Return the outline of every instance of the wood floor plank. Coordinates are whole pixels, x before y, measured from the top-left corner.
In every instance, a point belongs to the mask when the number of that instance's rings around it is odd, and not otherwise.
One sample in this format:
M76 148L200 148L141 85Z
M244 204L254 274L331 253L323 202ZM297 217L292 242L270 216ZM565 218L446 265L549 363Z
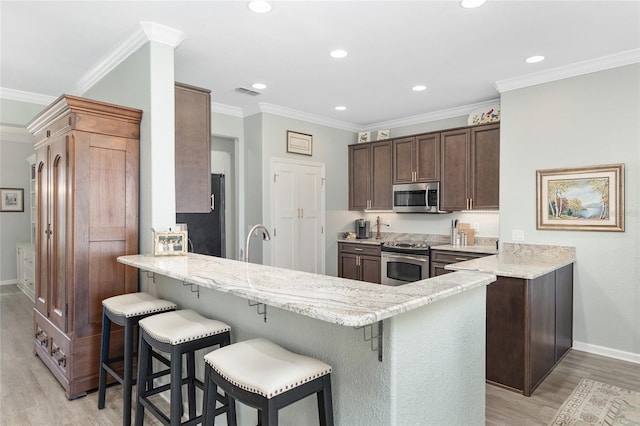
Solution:
M91 392L85 397L72 401L66 399L63 389L42 362L33 353L32 335L33 319L33 303L16 286L1 286L0 291L0 425L66 425L70 426L103 425L121 425L122 399L121 387L117 385L108 387L106 405L102 411L97 409L97 392ZM548 424L562 404L571 394L583 377L640 392L640 365L578 351L572 350L537 389L530 398L492 385L486 385L486 425L495 426L502 425L535 426ZM159 425L159 421L146 414L144 425ZM218 423L224 424L224 419L219 419Z

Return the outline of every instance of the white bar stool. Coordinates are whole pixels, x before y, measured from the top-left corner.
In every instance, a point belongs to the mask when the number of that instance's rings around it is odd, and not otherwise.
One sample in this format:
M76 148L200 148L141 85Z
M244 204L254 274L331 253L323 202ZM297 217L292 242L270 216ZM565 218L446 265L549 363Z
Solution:
M201 422L202 416L196 416L195 392L196 386L204 390L203 382L195 378L195 351L217 345L222 347L230 344L230 326L220 321L206 318L191 310L180 310L147 317L139 322L140 335L139 339L138 372L137 400L135 422L136 426L142 426L145 408L165 425L194 425ZM152 350L170 353L170 370L149 375L149 366ZM170 389L170 412L168 417L151 401L149 397ZM188 390L188 420L181 424L182 408L182 387L186 383ZM170 383L156 387L153 386L153 379L170 373ZM217 415L228 411L227 398L217 394L217 400L226 405L218 410ZM187 360L187 378L182 378L182 357L185 353Z
M209 353L205 357L205 391L203 409L203 425L213 425L216 399L210 395L217 395L217 387L223 390L228 398L229 412L227 421L229 426L236 426L235 400L259 410L258 425L276 426L278 422L278 410L315 393L317 394L319 420L320 426L333 426L333 416L330 374L332 370L332 366L313 358L292 353L272 342L261 337L233 344Z
M133 374L134 356L134 335L135 327L141 319L162 312L176 310L176 304L166 300L156 298L147 293L139 292L114 296L103 300L102 328L100 362L98 408L103 409L105 405L107 378L107 373L114 377L118 383L123 384L123 425L128 426L131 422L131 405L132 387L136 380ZM110 346L110 332L112 322L124 327L124 355L109 358ZM114 365L123 361L124 371L121 375Z

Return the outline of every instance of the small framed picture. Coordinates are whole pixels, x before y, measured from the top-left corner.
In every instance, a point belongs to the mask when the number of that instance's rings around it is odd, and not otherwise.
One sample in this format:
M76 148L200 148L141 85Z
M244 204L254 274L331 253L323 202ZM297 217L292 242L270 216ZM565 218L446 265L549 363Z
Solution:
M312 145L313 139L312 135L300 133L292 131L287 131L287 152L305 155L312 156Z
M366 131L368 132L359 132L358 135L358 143L367 142L369 142L371 137L370 132Z
M24 190L21 188L0 188L1 205L0 212L24 212Z
M154 256L177 255L185 255L187 252L187 248L188 240L186 231L172 231L168 232L154 232Z
M387 129L383 130L378 130L377 133L377 140L385 140L389 139L390 135L390 131Z

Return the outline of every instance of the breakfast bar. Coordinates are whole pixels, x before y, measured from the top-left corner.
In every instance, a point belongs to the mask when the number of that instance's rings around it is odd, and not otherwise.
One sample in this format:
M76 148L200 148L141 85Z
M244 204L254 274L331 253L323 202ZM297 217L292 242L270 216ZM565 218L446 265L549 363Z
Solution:
M119 262L142 270L141 289L178 304L179 309L192 309L210 318L223 320L232 327L232 343L258 337L267 338L292 351L319 359L331 365L335 424L340 425L413 425L417 424L484 425L485 385L485 340L486 286L497 279L492 273L461 271L397 287L391 287L189 253L184 256L129 255L118 257ZM315 398L306 399L281 410L280 425L314 424L318 421ZM238 420L240 425L256 424L256 411L239 405ZM198 374L202 374L203 366L198 365Z

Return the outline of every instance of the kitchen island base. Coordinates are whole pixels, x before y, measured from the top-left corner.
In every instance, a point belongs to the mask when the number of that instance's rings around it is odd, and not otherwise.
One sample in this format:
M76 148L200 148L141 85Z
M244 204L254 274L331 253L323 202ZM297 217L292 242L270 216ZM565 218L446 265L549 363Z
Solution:
M364 341L362 329L335 324L269 306L266 322L244 298L201 287L199 298L181 281L155 274L154 279L143 280L143 284L152 294L177 303L180 309L192 309L208 317L224 321L232 327L232 343L258 337L267 338L291 351L316 358L333 366L332 383L335 425L399 425L483 425L485 401L485 285L475 288L384 320L382 362L378 361L378 352L371 350L372 342ZM318 418L316 398L311 396L280 411L280 425L299 425L316 424ZM238 425L256 425L256 411L238 403ZM197 363L197 376L203 378L204 363ZM195 357L202 359L207 351L199 351Z

